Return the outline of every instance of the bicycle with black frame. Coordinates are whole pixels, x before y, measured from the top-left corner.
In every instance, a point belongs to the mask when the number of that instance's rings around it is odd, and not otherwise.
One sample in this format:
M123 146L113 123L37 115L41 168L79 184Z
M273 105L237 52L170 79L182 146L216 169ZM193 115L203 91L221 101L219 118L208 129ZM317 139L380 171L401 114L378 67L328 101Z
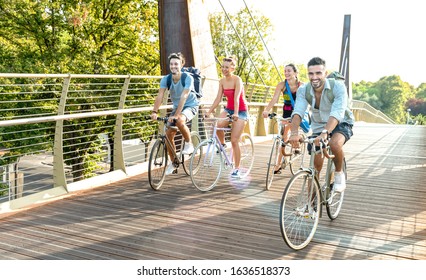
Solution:
M279 116L278 117L276 113L267 114L270 120L275 120L278 125L278 133L274 136L270 154L269 159L267 165L266 184L265 189L269 190L272 184L273 179L275 175L281 173L288 165L290 170L291 174L294 174L303 167L304 163L304 157L306 148L306 144L302 144L299 149L293 149L290 144L283 139L281 135L284 130L285 124L282 122L290 122L292 117L284 118ZM308 136L299 128L299 132L306 137ZM277 171L277 166L279 168Z
M162 122L162 133L158 133L157 139L153 145L150 153L148 171L148 175L150 186L155 190L160 189L165 179L167 165L168 167L169 155L170 155L175 159L173 163L176 169L172 172L176 173L179 166L182 165L185 173L190 176L189 166L191 155L184 155L182 152L184 148L185 142L182 138L180 146L179 152L175 151L172 147L170 140L166 137L166 129L178 129L174 127L168 126L168 117L158 117L156 121ZM191 131L191 140L194 146L197 146L201 141L200 135L195 131ZM197 164L195 162L193 168L197 168Z

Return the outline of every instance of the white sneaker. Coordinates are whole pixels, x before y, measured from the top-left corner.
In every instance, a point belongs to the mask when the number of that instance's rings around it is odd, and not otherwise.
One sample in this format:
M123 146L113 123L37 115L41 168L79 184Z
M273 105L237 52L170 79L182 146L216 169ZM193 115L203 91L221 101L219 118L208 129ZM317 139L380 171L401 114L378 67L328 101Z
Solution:
M184 148L182 152L182 154L189 155L193 153L194 151L194 147L192 143L190 142L185 142Z
M239 169L234 169L231 175L232 178L240 178L241 176Z
M342 192L346 189L346 181L345 174L342 172L335 172L334 181L333 187L334 191L341 193Z
M176 169L176 168L173 162L171 162L167 167L165 173L167 175L173 174Z

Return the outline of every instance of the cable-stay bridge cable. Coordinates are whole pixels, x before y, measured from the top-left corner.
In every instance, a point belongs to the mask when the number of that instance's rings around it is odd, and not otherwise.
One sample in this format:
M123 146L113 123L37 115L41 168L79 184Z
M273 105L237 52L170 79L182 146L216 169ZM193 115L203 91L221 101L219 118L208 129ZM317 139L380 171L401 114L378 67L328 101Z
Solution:
M279 70L273 58L261 33L250 11L250 10L247 5L245 0L243 0L244 3L247 10L260 37L268 53L269 57L270 57L275 68L278 74L281 81L283 80L283 79Z
M254 62L249 53L240 36L232 22L221 1L222 0L218 0L231 26L238 38L249 58L264 86L266 84L259 71L254 63Z

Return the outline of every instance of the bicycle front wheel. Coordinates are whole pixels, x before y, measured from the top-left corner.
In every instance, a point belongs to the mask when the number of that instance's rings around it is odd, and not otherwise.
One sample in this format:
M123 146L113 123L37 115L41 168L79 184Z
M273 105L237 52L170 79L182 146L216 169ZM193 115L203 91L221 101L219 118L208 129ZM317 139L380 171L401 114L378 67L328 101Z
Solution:
M293 175L303 167L304 157L307 144L303 143L300 145L300 149L296 154L293 148L292 154L290 157L289 166L290 164L290 170Z
M191 180L194 186L201 191L205 192L211 190L217 183L220 178L222 167L222 155L219 151L219 146L214 143L216 142L209 140L204 140L196 147L190 161L190 172Z
M344 197L344 192L338 193L340 192L334 192L333 189L334 178L335 168L334 161L330 158L327 167L327 173L326 183L328 187L326 194L327 203L326 204L326 208L328 217L332 220L336 219L340 212ZM346 162L343 158L343 171L347 180Z
M273 142L273 143L268 163L268 165L266 177L266 190L269 190L272 184L273 179L274 175L274 171L276 167L277 166L281 164L278 161L279 154L280 152L281 144L279 139L275 138Z
M319 220L320 203L319 183L315 178L312 183L313 175L308 171L300 171L293 176L288 183L283 194L280 207L280 227L282 236L286 244L291 248L295 250L300 250L307 246L314 236Z
M190 160L192 156L193 155L186 155L182 154L182 162L183 168L186 174L189 175L190 175ZM194 147L194 148L197 147L201 141L201 139L199 135L196 131L192 131L191 134L191 140ZM197 162L194 162L194 164L193 168L195 168L194 172L197 172L198 165ZM197 151L202 153L202 150L199 151ZM194 152L196 152L195 149L194 150ZM197 157L198 159L201 157Z
M154 190L158 190L162 185L164 181L165 177L165 172L168 160L167 154L167 150L165 142L160 139L158 139L154 144L151 150L149 161L148 172L148 176L150 185Z
M240 166L240 177L242 178L247 176L250 172L253 166L254 160L254 148L253 141L250 135L246 133L243 133L240 138L239 144L240 148L241 155Z

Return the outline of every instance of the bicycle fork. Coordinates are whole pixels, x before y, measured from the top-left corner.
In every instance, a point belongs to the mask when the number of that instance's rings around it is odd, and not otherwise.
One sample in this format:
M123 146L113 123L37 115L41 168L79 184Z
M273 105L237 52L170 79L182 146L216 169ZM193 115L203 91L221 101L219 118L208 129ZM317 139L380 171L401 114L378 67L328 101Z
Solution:
M304 181L302 190L302 194L307 193L306 197L301 199L306 202L307 207L312 207L314 211L314 212L318 213L320 219L322 216L322 208L326 201L324 198L323 194L323 190L320 188L318 191L318 198L315 194L317 193L315 192L316 184L319 186L319 181L317 177L317 172L308 171L308 175L306 177Z

